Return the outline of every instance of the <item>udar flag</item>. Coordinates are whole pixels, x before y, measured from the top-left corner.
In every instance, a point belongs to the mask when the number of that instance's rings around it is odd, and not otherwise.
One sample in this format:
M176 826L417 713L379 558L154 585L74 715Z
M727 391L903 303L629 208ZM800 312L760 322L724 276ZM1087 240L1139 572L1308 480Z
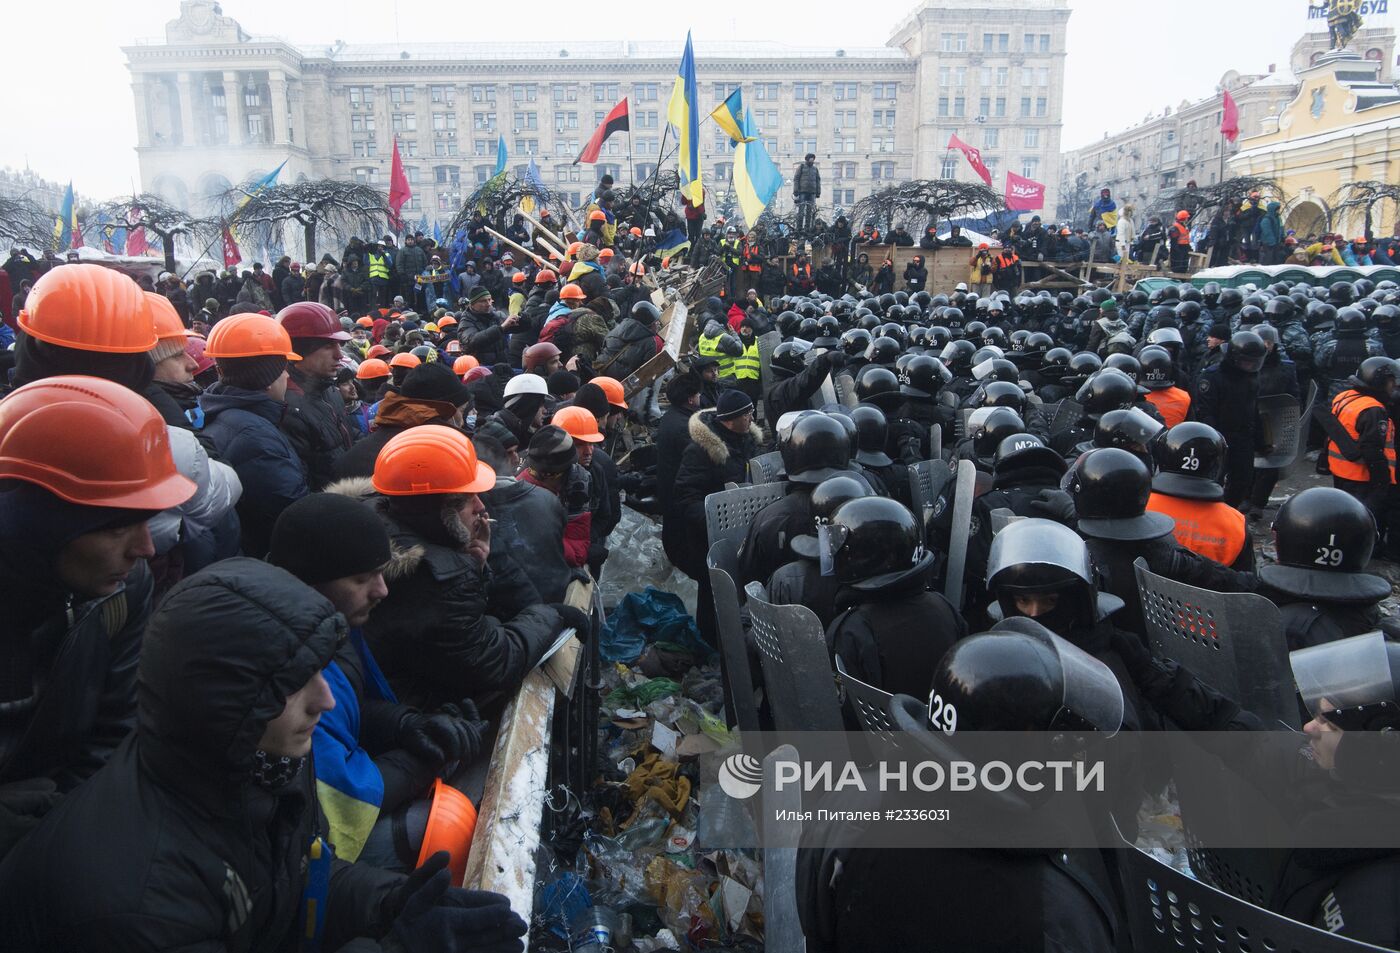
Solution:
M1005 198L1006 208L1011 211L1027 211L1044 209L1045 185L1008 171Z
M604 144L611 135L617 132L630 131L629 100L625 96L607 115L586 143L573 164L585 163L590 164L596 163Z
M949 140L948 150L957 149L963 152L969 163L976 173L989 187L992 183L992 175L982 159L980 150L962 141L954 133Z

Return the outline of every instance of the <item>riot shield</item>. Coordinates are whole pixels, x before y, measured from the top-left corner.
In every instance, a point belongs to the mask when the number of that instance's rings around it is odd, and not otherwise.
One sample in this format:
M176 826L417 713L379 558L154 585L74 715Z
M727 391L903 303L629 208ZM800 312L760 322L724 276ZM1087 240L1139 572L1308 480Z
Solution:
M961 611L963 592L963 580L971 529L976 477L976 468L971 460L963 460L958 463L954 498L947 571L945 578L945 595L955 611Z
M1076 425L1083 416L1083 407L1072 399L1067 398L1062 400L1055 406L1050 425L1050 433L1054 435L1069 429Z
M734 537L742 538L747 532L748 525L761 510L771 503L782 499L788 489L787 482L775 482L734 488L710 494L704 499L708 538L710 546L723 539Z
M1256 404L1260 425L1260 444L1271 449L1265 454L1256 453L1254 460L1255 468L1286 469L1295 461L1299 451L1301 432L1301 412L1298 400L1287 393L1259 397Z

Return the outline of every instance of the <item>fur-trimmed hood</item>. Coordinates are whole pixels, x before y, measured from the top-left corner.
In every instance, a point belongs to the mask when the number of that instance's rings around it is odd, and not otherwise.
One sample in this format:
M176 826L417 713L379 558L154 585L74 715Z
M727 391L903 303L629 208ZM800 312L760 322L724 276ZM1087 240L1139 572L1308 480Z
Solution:
M402 546L394 537L393 527L390 527L390 558L384 569L384 578L389 582L412 575L427 555L425 548L421 545ZM324 492L345 496L375 507L380 512L382 499L374 488L370 478L354 477L334 482L325 487Z
M688 432L691 439L702 447L709 459L716 465L723 465L728 461L732 450L737 449L736 443L744 438L736 434L731 435L732 440L721 434L722 427L714 420L714 410L693 413L688 420ZM752 423L746 436L757 445L762 441L762 430Z

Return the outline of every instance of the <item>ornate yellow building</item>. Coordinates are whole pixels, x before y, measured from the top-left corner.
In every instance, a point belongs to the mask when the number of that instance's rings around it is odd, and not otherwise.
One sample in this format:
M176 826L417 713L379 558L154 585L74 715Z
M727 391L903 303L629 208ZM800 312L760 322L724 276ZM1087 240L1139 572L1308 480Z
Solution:
M1400 182L1400 94L1394 84L1380 81L1380 65L1349 51L1325 53L1299 73L1299 92L1277 117L1265 119L1261 133L1241 141L1239 152L1229 160L1230 175L1265 175L1278 181L1285 194L1284 222L1301 237L1326 231L1339 232L1350 238L1364 231L1364 212L1351 210L1335 215L1332 208L1343 185L1361 181ZM1373 233L1390 234L1392 227L1400 227L1400 209L1387 202L1374 210Z

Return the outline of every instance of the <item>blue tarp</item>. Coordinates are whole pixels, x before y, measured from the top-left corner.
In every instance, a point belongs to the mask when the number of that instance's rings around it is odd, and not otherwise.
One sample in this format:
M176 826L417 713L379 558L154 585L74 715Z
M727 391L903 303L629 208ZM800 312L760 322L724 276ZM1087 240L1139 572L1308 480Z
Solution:
M663 642L674 644L690 652L703 662L716 651L704 641L693 618L687 613L681 599L677 595L649 586L643 592L627 594L609 617L601 633L600 657L607 662L632 662L642 655L649 643Z

